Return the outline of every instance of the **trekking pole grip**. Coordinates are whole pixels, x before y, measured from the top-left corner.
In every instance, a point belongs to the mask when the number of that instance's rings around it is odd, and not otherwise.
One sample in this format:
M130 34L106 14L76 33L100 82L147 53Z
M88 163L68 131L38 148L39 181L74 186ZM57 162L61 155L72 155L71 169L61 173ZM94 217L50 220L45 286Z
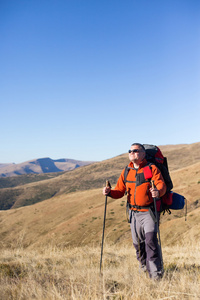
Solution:
M111 185L109 181L107 179L106 181L106 187L111 187Z
M153 189L155 188L154 180L151 180L151 184Z

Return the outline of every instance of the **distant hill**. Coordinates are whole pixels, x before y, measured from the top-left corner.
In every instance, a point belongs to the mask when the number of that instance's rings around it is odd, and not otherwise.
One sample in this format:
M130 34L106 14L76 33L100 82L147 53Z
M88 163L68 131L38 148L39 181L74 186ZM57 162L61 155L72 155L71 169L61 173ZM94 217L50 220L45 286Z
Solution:
M62 159L54 160L50 158L46 157L48 158L41 158L17 164L1 164L0 162L0 177L10 177L19 175L30 174L41 174L48 173L61 172L66 171L73 170L81 166L87 165L92 163L93 162L86 161L82 161L70 159Z

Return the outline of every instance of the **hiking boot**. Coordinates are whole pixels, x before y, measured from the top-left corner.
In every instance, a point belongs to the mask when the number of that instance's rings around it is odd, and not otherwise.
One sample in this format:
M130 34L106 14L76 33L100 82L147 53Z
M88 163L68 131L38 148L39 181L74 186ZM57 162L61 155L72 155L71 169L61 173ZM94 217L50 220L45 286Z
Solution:
M147 268L146 265L140 265L140 270L143 272L147 272Z
M152 279L156 281L160 281L161 280L163 276L162 272L157 273L155 276L152 276Z

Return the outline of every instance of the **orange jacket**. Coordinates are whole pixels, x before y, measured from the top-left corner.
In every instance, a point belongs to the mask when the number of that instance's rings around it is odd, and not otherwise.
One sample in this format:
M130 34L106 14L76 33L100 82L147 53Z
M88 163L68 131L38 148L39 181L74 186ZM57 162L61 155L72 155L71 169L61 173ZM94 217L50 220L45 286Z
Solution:
M143 168L147 165L147 161L145 159L140 166L138 170L134 169L133 162L129 162L129 167L133 168L129 170L126 180L129 181L135 181L133 182L128 182L124 183L124 174L125 168L122 172L118 180L116 187L112 189L109 196L115 199L122 198L127 190L127 197L128 201L131 205L142 206L148 206L153 203L153 199L150 191L149 190L151 186L150 182L147 180L140 184L139 179L143 177ZM166 186L162 175L159 169L155 165L151 165L152 175L151 180L154 180L154 183L159 192L160 197L166 193ZM133 210L146 211L149 209L143 209L131 208Z

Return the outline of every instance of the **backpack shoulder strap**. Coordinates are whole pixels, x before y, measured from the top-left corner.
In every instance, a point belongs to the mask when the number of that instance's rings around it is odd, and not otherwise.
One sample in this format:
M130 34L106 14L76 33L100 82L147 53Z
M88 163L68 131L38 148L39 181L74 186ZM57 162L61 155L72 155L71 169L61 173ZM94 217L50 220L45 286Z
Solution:
M124 184L126 185L127 180L126 180L128 173L130 169L128 166L128 164L125 168L124 173Z
M143 171L145 180L148 180L152 178L152 172L151 165L152 165L154 164L150 163L148 165L143 168ZM127 180L127 176L130 170L130 169L134 169L132 168L127 165L125 168L124 173L124 184L126 185Z
M126 182L136 182L134 181L127 181L127 176L130 170L131 169L135 169L131 167L129 167L128 164L125 168L124 173L124 183L126 186Z
M143 170L144 176L146 180L149 179L151 179L153 175L152 172L152 167L151 169L152 163L150 163L144 167Z

